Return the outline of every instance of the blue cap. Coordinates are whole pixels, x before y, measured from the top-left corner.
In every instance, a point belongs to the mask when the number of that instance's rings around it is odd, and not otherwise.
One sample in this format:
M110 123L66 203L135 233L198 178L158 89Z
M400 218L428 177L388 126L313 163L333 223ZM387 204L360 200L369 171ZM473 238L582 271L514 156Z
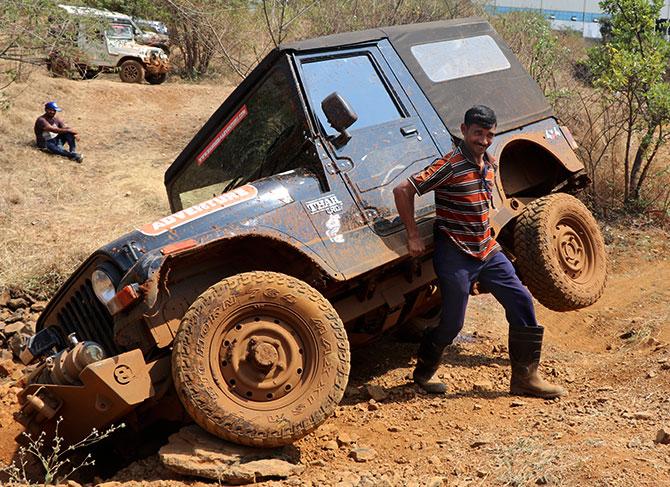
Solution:
M59 112L63 110L56 104L57 103L53 101L45 104L45 110L48 109L54 110L57 112Z

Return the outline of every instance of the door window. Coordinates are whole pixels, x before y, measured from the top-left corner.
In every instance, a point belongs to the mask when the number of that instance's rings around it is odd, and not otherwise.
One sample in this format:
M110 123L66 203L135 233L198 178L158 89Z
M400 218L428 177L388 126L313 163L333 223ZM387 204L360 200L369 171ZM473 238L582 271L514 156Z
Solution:
M345 98L358 116L358 120L349 129L355 130L399 119L403 117L402 113L392 97L371 60L366 54L352 56L317 60L303 61L302 67L304 83L319 121L323 127L327 135L337 135L337 131L330 126L321 107L321 101L331 93L337 92Z
M479 75L486 73L509 69L511 65L500 48L492 37L486 35L474 37L416 45L411 48L411 52L427 76L435 83Z

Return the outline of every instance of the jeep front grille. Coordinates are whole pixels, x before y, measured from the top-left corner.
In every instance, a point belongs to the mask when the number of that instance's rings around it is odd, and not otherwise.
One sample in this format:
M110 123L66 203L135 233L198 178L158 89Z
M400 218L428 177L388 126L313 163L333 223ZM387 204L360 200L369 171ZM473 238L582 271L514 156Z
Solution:
M121 352L114 342L113 335L113 323L111 315L103 304L98 300L93 291L91 283L88 279L79 288L69 293L69 299L60 309L57 316L59 325L66 335L74 333L79 341L89 340L99 343L105 350L110 357Z

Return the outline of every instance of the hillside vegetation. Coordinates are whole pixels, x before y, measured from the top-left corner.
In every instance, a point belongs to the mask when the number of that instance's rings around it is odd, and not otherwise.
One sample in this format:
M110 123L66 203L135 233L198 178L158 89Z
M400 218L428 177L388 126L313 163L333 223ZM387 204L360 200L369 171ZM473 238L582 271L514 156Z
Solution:
M123 84L114 76L88 81L75 81L51 78L45 72L35 71L27 82L11 85L13 103L0 124L0 225L3 244L0 248L0 287L20 287L39 293L52 291L94 249L139 225L170 212L162 180L165 170L230 91L230 86L209 84L194 85L181 82L169 82L160 86ZM34 143L33 125L45 102L56 99L64 110L61 115L68 124L78 129L81 135L80 148L86 159L80 164L36 150Z

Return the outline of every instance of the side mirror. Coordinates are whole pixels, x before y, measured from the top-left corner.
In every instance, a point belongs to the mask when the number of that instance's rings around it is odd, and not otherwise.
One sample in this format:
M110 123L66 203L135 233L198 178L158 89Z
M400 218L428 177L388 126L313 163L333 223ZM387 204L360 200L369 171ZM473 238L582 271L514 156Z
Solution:
M342 145L348 141L351 137L347 130L352 125L358 120L358 116L349 105L347 101L337 92L333 92L322 100L321 107L330 125L341 134L333 141L338 146Z

